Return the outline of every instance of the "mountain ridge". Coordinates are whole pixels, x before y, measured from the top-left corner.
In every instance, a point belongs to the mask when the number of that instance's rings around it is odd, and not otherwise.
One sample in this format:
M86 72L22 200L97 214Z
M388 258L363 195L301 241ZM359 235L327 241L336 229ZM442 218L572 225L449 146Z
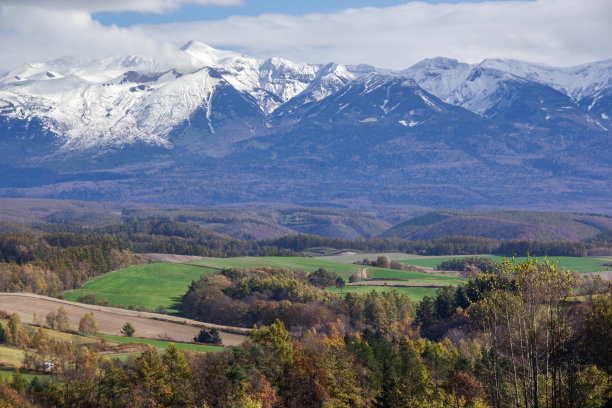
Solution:
M0 159L0 171L22 175L0 185L1 196L35 196L61 198L199 203L261 201L301 202L361 199L415 205L468 208L484 204L495 207L541 208L552 198L561 209L603 210L611 195L606 187L612 179L612 171L606 146L611 146L612 59L568 68L554 68L520 61L491 59L473 65L445 58L426 59L403 71L393 71L362 65L296 63L280 58L259 59L193 42L184 47L185 58L172 67L134 56L110 57L97 60L65 58L43 63L25 65L0 78L0 149L7 153ZM503 189L519 190L508 200Z

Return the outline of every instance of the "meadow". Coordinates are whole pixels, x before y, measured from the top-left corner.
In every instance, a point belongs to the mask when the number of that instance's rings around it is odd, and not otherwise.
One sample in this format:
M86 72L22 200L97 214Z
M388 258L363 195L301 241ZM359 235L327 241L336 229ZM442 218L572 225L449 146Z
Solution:
M213 268L229 268L233 267L244 268L267 266L275 268L282 268L294 270L302 270L309 272L322 268L332 271L346 280L364 266L345 262L336 262L329 260L334 257L320 258L292 257L238 257L234 258L224 258L206 259L186 262L189 265L196 265ZM457 277L409 271L401 271L392 269L367 266L369 277L379 279L400 279L413 280L421 282L433 282L454 284L462 279Z
M589 257L549 257L549 260L562 266L580 273L587 273L598 272L612 269L612 267L601 266L605 263L612 263L612 257L603 257L599 258ZM434 268L442 262L448 260L458 258L462 256L448 256L446 257L430 257L414 258L398 260L398 262L411 265ZM493 259L499 263L505 257L493 255L478 255ZM516 262L522 262L526 260L526 257L515 257ZM543 263L544 257L536 258Z
M25 355L24 351L20 349L9 347L4 346L0 346L0 363L13 366L21 366Z
M159 263L133 266L106 274L89 281L79 290L71 290L64 292L64 299L76 302L80 296L90 293L95 293L99 300L108 299L113 306L121 305L125 307L132 305L145 307L154 310L159 306L165 307L170 314L178 313L178 307L181 298L187 290L191 282L199 279L202 274L217 272L210 269L182 264L166 263Z
M132 337L127 337L108 335L98 334L97 337L113 343L136 343L149 345L155 348L164 349L168 347L172 342L176 345L179 350L183 350L203 353L213 351L219 351L223 350L223 347L213 346L206 345L164 341L160 340L155 340ZM120 353L123 354L130 354L128 353Z
M154 310L159 306L164 306L169 314L179 314L180 298L186 293L191 282L198 279L204 273L217 273L219 269L232 267L245 268L264 266L311 272L319 268L331 270L348 281L348 277L358 271L362 266L349 263L336 262L317 258L293 257L239 257L235 258L220 258L191 261L181 264L159 262L143 265L137 265L103 275L88 282L79 290L71 290L64 292L64 299L76 302L82 295L94 293L100 301L108 299L113 306L127 306L143 307ZM370 279L399 279L422 283L457 285L465 281L461 277L373 267L367 267ZM419 288L403 287L397 289L407 294L414 300L420 300L424 294L434 295L436 288ZM384 291L391 289L379 286L363 286L361 287L347 287L343 289L362 294L373 289ZM334 293L336 288L327 288Z
M4 367L0 369L0 378L5 381L11 381L13 377L14 369L10 368L6 368ZM41 374L36 374L26 373L20 372L21 376L25 381L30 382L35 378L42 378L49 375Z
M178 314L180 309L180 299L186 292L191 282L198 279L204 273L213 274L224 268L247 268L264 266L311 272L319 268L324 268L334 272L346 280L364 266L351 263L364 258L375 259L379 254L357 254L317 258L295 257L246 257L206 259L177 264L160 262L135 266L103 275L85 284L82 290L73 290L63 293L66 300L77 301L80 296L89 293L95 293L99 300L108 299L112 305L127 307L131 305L148 308L154 310L161 305L171 314ZM395 270L368 266L368 275L370 279L387 280L408 280L412 282L451 285L460 285L466 280L454 275ZM596 258L552 257L551 260L567 268L582 273L596 272L607 269L600 264L612 262L612 258ZM434 268L442 262L459 256L426 257L403 254L391 254L393 259L406 264L423 267ZM398 291L408 294L413 300L420 300L424 295L435 296L436 288L408 287L397 287ZM342 292L364 293L371 290L386 291L391 290L395 287L368 286L352 287L346 286ZM502 260L502 256L482 255L498 261ZM336 287L326 289L332 292L340 292ZM516 257L517 262L527 258Z

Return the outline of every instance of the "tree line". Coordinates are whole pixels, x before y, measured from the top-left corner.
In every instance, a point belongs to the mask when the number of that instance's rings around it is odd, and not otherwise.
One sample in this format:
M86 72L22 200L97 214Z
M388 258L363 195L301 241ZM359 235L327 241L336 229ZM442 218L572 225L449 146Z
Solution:
M483 274L460 287L440 288L435 299L425 298L420 302L406 303L397 293L354 295L344 301L345 318L336 318L296 335L279 319L266 326L256 326L242 345L214 353L192 354L171 346L162 352L150 349L126 361L111 361L97 354L92 347L64 342L46 342L44 335L37 340L40 355L55 363L50 375L27 382L11 379L0 384L0 402L17 401L12 406L133 407L293 407L414 407L418 408L537 407L608 407L612 402L612 356L609 345L612 328L612 298L609 287L585 300L574 296L575 277L550 262L529 259L523 262L505 261L497 274ZM227 270L222 276L236 283L235 290L280 287L273 280L284 272L270 270L250 271ZM13 322L7 330L11 339L20 330L18 322Z

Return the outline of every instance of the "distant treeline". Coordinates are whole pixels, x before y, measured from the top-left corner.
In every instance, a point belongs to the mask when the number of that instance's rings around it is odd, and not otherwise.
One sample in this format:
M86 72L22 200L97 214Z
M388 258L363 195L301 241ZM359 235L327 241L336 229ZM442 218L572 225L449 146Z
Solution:
M490 253L500 245L498 240L480 237L454 236L440 238L429 240L411 240L399 238L379 238L351 240L300 234L285 236L280 238L260 241L272 246L280 247L300 252L316 247L326 247L338 249L348 249L369 252L401 252L425 255L457 255L481 253Z
M529 254L535 256L579 256L612 254L612 242L608 241L609 233L602 233L596 239L586 242L499 241L494 239L464 236L453 236L429 240L412 240L397 238L382 238L349 240L301 234L263 240L239 240L206 230L196 225L166 220L146 220L99 226L80 224L40 224L17 228L5 223L0 234L0 291L30 291L42 294L52 295L66 289L79 287L86 280L94 276L145 261L134 253L165 253L219 257L248 256L293 256L306 255L311 248L322 247L370 252L400 252L423 255L460 255L489 253L507 256Z
M10 233L0 235L0 291L7 292L24 291L47 295L54 295L64 290L78 287L87 280L95 276L117 269L124 268L130 265L146 262L143 258L136 256L128 249L119 247L103 239L98 240L84 239L80 244L65 247L50 244L48 235L41 238L26 234Z
M382 238L350 240L299 234L263 241L269 245L288 249L300 252L316 247L328 247L338 249L349 249L370 252L402 252L423 255L449 255L492 254L506 256L524 256L528 254L535 256L583 256L612 254L612 240L606 240L607 234L599 234L602 240L592 240L588 242L519 240L503 241L488 238L464 236L452 236L428 240L412 240L397 238Z

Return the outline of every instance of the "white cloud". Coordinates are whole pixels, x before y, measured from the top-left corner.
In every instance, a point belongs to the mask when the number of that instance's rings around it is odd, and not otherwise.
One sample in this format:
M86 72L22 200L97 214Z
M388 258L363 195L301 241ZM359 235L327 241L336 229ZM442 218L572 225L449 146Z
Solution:
M413 2L394 7L354 9L332 14L311 14L303 16L263 15L256 17L233 17L220 21L178 23L142 28L154 37L181 43L188 39L196 39L218 47L232 47L257 56L281 56L298 61L358 63L368 63L383 67L405 68L427 57L444 56L474 63L485 58L512 58L563 66L612 57L612 0L540 0L531 2L518 1L448 4L432 4Z
M30 7L2 7L0 12L0 72L9 70L24 63L45 61L69 55L94 58L115 55L125 55L132 54L155 58L162 64L175 62L184 55L178 51L175 45L154 39L138 27L124 28L104 26L92 19L88 12L69 10L46 10Z
M131 11L161 13L167 11L178 9L181 5L188 4L203 5L232 6L242 4L244 0L128 0L130 1L122 0L4 0L3 4L7 6L22 7L32 7L46 9L76 10L89 12L110 11Z
M125 2L119 0L91 1L65 0L5 0L0 10L0 71L5 71L25 62L44 61L66 55L93 57L122 54L135 54L173 61L181 54L175 49L193 38L220 48L232 48L259 57L279 56L298 61L320 62L365 63L396 69L405 68L427 57L444 56L468 62L477 62L485 58L511 58L564 66L612 57L612 0L540 0L531 2L511 1L435 5L419 2L412 2L397 7L355 9L334 13L294 16L270 14L253 17L234 16L224 20L180 23L122 28L104 26L91 18L90 11L103 6L120 8L122 3L130 3L130 8L143 7L150 11L159 11L178 5L181 0L145 0ZM65 8L42 7L50 2ZM229 5L234 0L216 0ZM211 3L215 0L199 0L199 3ZM86 2L88 9L78 6Z

